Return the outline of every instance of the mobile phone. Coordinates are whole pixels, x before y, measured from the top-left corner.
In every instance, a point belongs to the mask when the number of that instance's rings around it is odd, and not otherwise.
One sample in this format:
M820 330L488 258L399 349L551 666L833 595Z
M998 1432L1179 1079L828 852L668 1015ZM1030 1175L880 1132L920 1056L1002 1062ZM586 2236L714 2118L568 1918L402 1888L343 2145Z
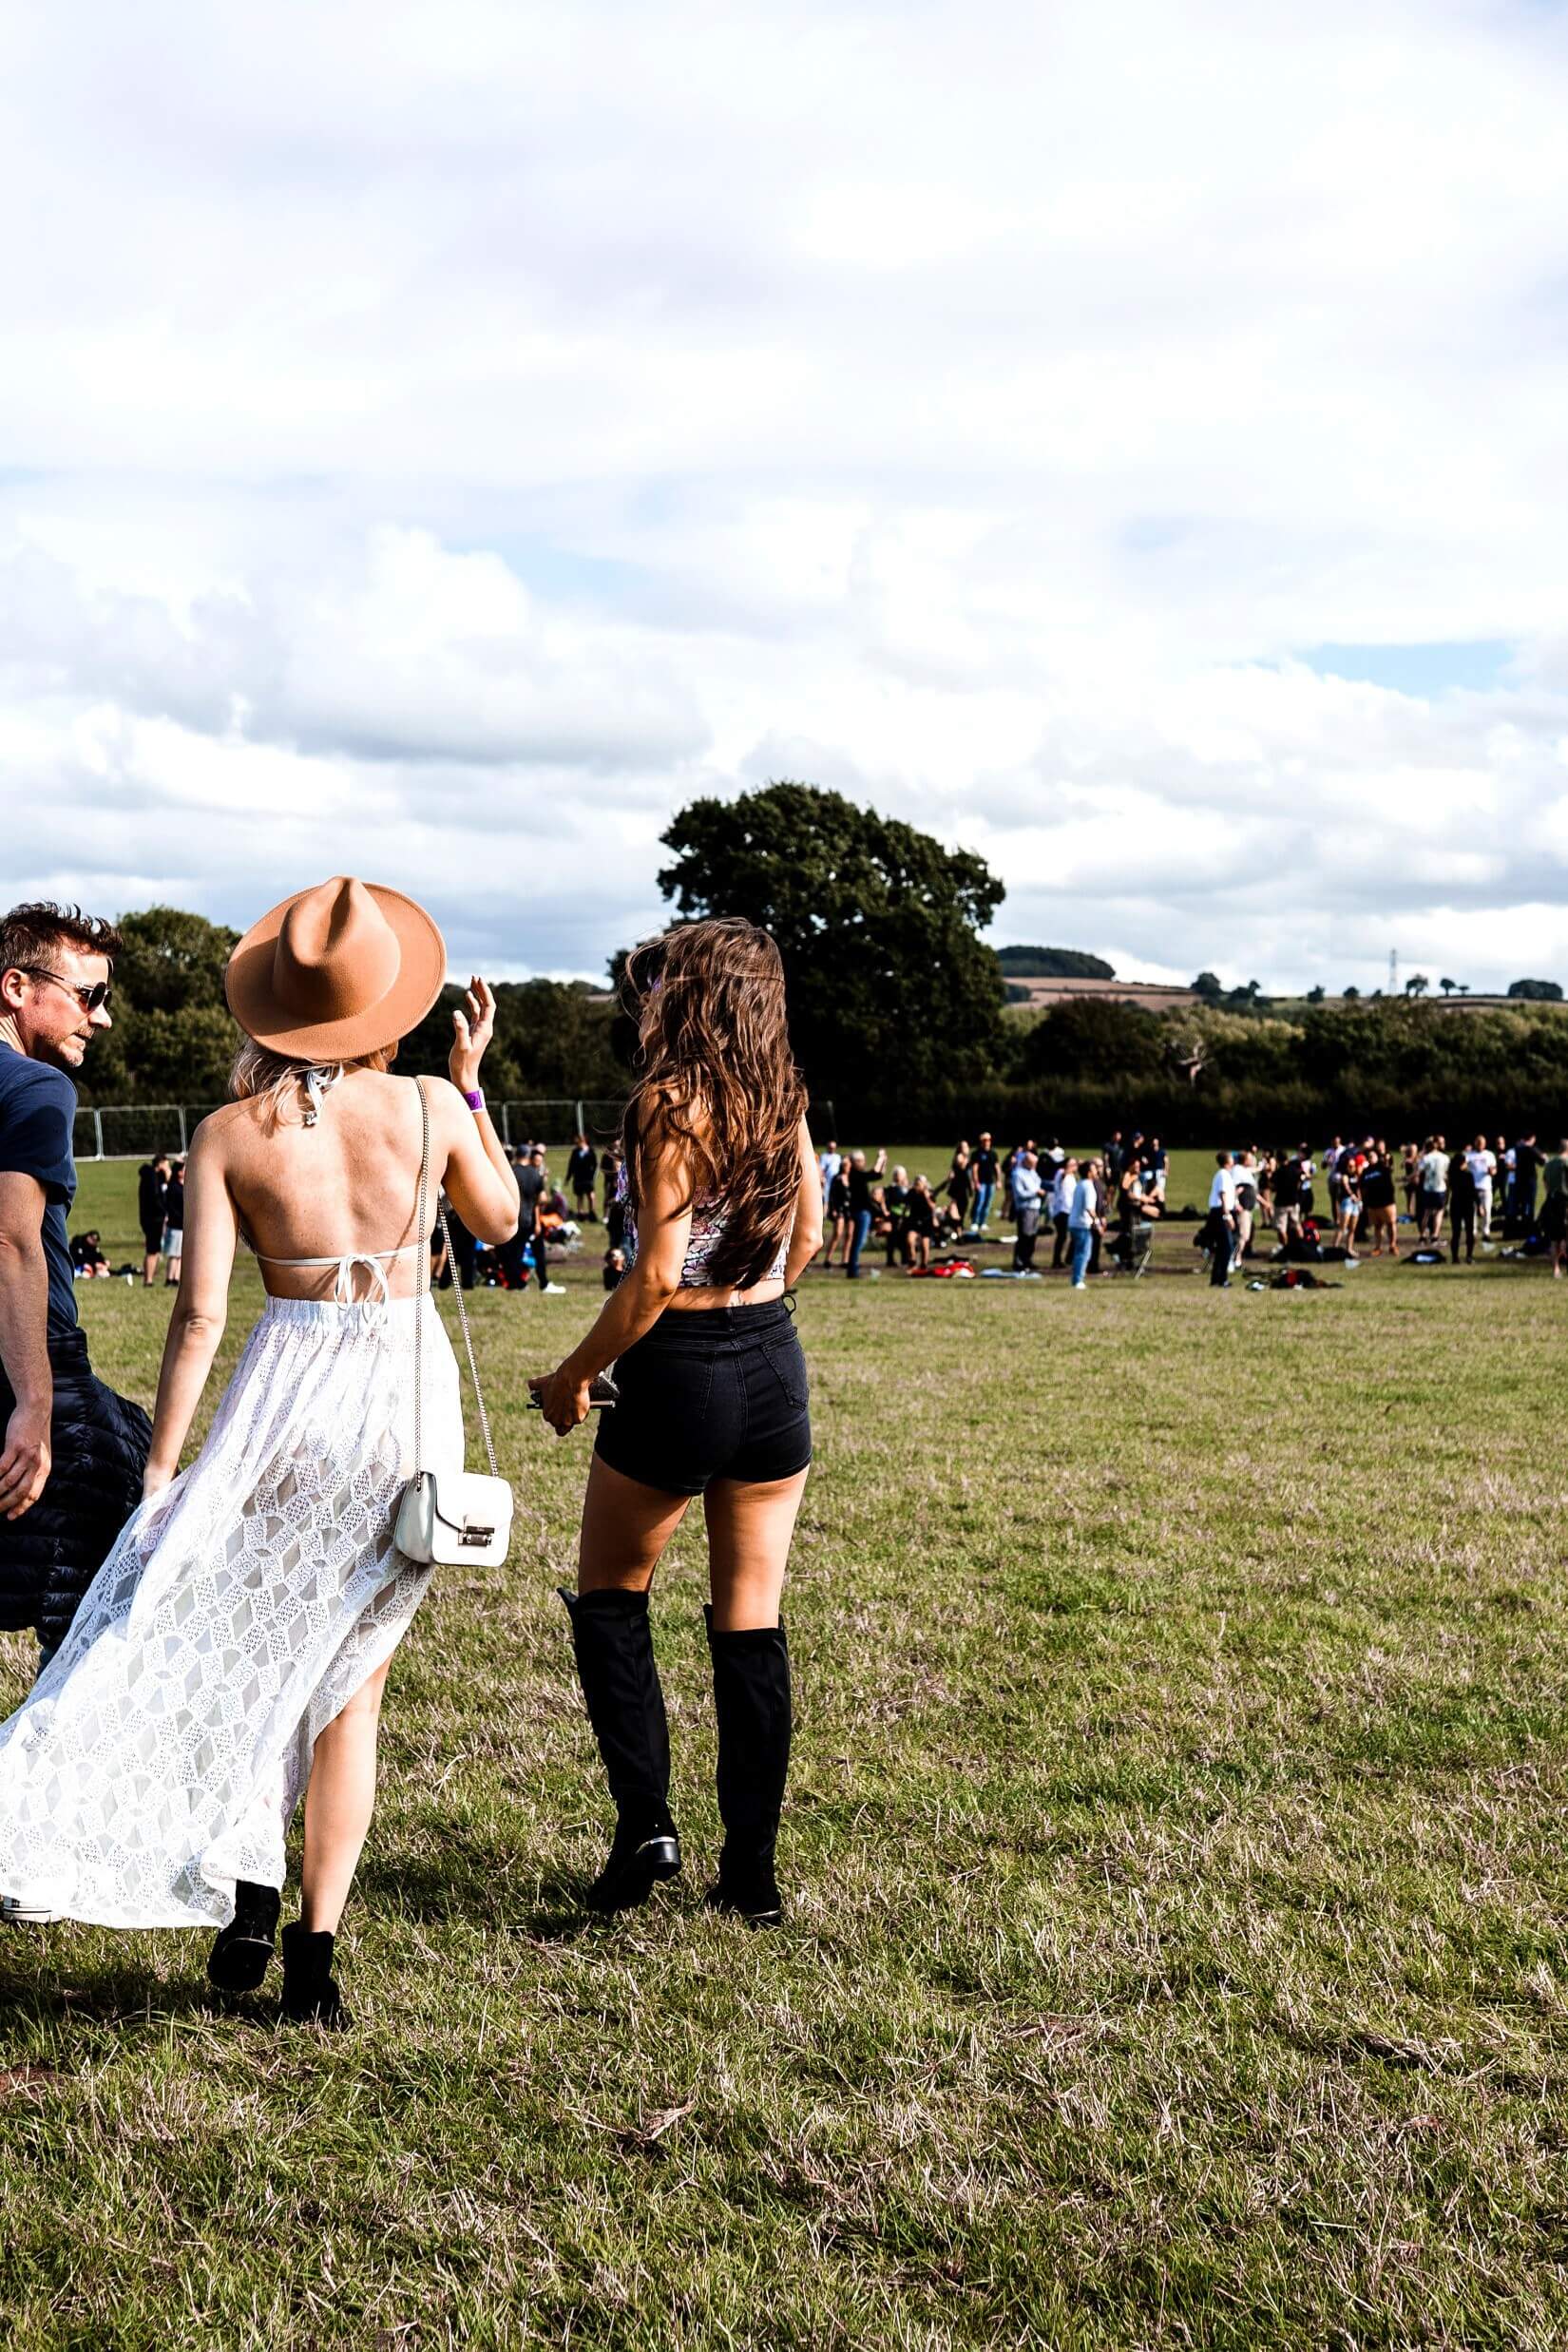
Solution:
M609 1375L599 1375L590 1384L588 1400L590 1408L612 1408L620 1400L620 1390ZM542 1410L541 1400L537 1394L530 1392L527 1402L529 1409Z

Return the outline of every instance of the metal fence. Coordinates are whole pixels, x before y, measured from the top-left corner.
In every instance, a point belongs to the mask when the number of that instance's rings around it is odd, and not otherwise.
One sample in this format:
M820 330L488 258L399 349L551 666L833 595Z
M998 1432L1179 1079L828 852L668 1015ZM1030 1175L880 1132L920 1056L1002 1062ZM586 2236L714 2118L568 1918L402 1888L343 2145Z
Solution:
M78 1161L184 1155L197 1125L216 1105L210 1104L106 1105L79 1108L75 1119L74 1149ZM619 1129L622 1108L621 1100L580 1099L526 1099L493 1103L490 1107L504 1143L509 1148L540 1141L552 1149L569 1145L581 1132L597 1145L608 1140Z
M107 1105L79 1108L75 1119L74 1151L78 1161L151 1157L161 1154L183 1156L197 1125L216 1105ZM571 1144L580 1132L601 1149L619 1132L624 1104L621 1099L524 1099L499 1102L489 1106L505 1145L508 1148L540 1142L554 1150ZM832 1104L813 1103L813 1124L820 1135L833 1132Z

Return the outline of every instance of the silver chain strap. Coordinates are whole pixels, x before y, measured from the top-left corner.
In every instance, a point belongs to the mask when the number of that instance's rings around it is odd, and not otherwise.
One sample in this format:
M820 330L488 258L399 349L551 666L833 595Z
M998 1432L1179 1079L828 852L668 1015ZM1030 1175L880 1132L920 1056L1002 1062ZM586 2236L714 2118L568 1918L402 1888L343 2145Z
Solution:
M499 1476L489 1424L476 1365L460 1276L457 1272L445 1208L438 1211L448 1266L453 1270L453 1285L464 1344L490 1476ZM422 1117L422 1151L417 1207L417 1234L423 1249L427 1294L431 1287L427 1208L430 1152L430 1126L427 1096L422 1082L415 1079ZM423 1473L422 1407L422 1331L425 1318L421 1310L415 1320L414 1412L414 1460L416 1476Z

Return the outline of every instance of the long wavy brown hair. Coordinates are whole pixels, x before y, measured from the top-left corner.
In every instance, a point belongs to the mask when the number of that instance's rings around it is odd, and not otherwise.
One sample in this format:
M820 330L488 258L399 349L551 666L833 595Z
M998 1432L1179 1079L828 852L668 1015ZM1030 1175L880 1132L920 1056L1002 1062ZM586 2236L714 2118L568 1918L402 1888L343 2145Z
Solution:
M783 966L771 934L742 918L715 918L677 927L637 949L627 961L623 985L627 1010L638 1023L637 1079L622 1119L628 1192L635 1212L641 1205L644 1171L662 1146L677 1138L691 1157L696 1199L718 1204L725 1229L707 1264L715 1285L744 1290L764 1277L791 1233L801 1179L798 1131L807 1107L806 1087L793 1059L787 1030Z

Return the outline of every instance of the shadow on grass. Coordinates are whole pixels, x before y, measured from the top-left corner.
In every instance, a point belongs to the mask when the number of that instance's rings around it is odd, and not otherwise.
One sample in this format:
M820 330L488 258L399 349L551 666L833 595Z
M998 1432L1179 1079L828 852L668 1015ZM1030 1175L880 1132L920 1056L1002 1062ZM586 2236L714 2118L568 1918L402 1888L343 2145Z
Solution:
M204 1954L194 1960L190 1978L174 1982L136 1966L119 1962L96 1970L49 1966L47 1954L38 1975L25 1979L10 1969L0 1974L0 2024L20 2018L59 2022L83 2020L101 2025L163 2024L172 2019L192 2018L213 2023L272 2028L278 2013L276 1993L239 1997L218 1994L204 1977Z
M517 1858L479 1845L448 1844L439 1852L384 1853L365 1857L356 1881L356 1894L369 1909L427 1923L457 1922L478 1927L520 1933L541 1941L568 1941L602 1923L586 1906L587 1878L551 1870L518 1884Z

